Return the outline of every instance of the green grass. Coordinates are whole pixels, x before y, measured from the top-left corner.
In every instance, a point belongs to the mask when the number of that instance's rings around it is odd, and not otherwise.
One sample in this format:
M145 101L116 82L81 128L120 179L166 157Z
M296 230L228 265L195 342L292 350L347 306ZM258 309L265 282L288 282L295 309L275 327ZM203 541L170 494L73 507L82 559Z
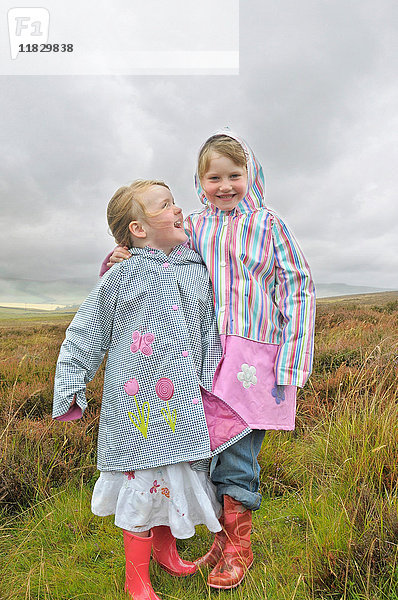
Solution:
M2 591L4 600L19 600L23 598L63 599L82 598L124 599L124 557L121 531L114 526L112 518L97 518L90 512L90 491L84 486L67 488L59 491L45 501L37 503L23 514L8 521L2 528L2 581L13 583ZM215 594L220 598L264 598L266 591L269 598L303 598L304 584L297 562L304 548L305 532L300 523L294 519L295 497L277 499L264 505L255 515L254 524L253 544L257 559L243 584L233 592L222 592ZM189 598L205 599L210 597L206 582L207 570L186 579L174 578L162 571L158 565L152 564L151 569L153 586L163 598ZM211 541L211 536L202 528L198 528L198 535L193 539L179 543L180 553L185 559L194 558L205 552ZM297 555L297 559L290 563L291 552ZM297 529L297 537L290 535Z
M211 592L206 584L207 570L186 579L173 578L154 564L150 565L153 587L162 599L311 600L398 600L398 307L392 294L356 299L318 302L315 370L309 383L299 393L296 432L268 432L261 451L263 504L253 516L253 547L256 561L242 584L233 591ZM1 321L0 326L0 594L0 600L124 599L124 556L121 531L113 525L113 518L97 518L90 511L90 495L96 477L95 458L96 435L102 385L100 372L88 390L89 408L82 422L65 424L51 421L52 380L58 350L70 315L42 316L33 320ZM207 551L213 537L201 526L194 538L178 543L182 557L192 559Z
M33 322L41 323L45 322L50 323L65 322L69 323L76 311L63 311L57 310L57 311L29 309L26 310L18 308L9 308L0 306L0 322L3 322L2 325L7 324L17 324L14 322L26 322L26 324Z

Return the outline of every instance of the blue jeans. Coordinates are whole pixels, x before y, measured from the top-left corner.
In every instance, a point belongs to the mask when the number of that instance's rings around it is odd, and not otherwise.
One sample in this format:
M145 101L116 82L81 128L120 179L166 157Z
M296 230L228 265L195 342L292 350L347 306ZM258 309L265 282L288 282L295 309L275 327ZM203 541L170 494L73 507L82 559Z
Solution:
M262 497L258 491L260 480L259 482L260 467L257 459L265 434L265 430L253 430L252 432L241 439L213 458L210 467L210 476L213 483L216 487L216 492L218 500L222 503L222 499L223 495L227 495L233 498L251 510L259 510Z

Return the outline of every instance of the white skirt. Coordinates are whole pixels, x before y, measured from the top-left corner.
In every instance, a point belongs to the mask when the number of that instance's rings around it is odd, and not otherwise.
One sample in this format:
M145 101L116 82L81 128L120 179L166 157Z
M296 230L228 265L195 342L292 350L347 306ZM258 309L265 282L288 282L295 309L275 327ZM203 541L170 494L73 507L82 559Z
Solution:
M221 505L216 499L215 488L206 472L193 470L187 462L156 468L126 472L101 472L93 491L91 507L94 514L98 516L115 515L115 525L132 532L146 531L156 526L165 525L170 527L174 537L181 539L192 537L195 533L195 525L204 524L211 532L221 531L218 519L221 513Z

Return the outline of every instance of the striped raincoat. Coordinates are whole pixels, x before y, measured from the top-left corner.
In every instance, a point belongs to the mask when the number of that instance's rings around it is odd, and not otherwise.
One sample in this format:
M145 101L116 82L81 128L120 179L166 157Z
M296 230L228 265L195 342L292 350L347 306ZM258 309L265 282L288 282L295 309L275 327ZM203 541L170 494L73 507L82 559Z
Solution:
M315 291L309 267L299 245L286 225L275 213L266 207L264 198L265 182L261 166L251 150L243 140L230 132L217 132L232 137L242 145L247 157L248 188L245 198L231 211L223 211L209 203L196 175L197 192L204 208L191 214L185 223L193 248L201 254L209 271L213 286L215 310L223 348L223 357L214 378L213 391L238 412L253 429L294 429L296 401L296 386L303 387L312 369L315 305Z

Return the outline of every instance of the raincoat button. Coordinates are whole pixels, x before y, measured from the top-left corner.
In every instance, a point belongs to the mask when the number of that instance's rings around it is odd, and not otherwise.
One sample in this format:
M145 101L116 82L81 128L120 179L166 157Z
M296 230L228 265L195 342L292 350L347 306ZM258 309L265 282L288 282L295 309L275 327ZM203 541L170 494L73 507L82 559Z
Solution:
M220 266L225 267L226 266L226 262L225 261L221 261L220 264Z
M175 312L176 311L178 310L178 305L174 304L173 303L172 308Z
M188 357L189 354L188 351L182 351L182 356L184 357Z
M164 264L163 262L163 267L166 268L168 268L170 265L170 263L166 262Z
M192 401L192 403L196 405L197 404L199 403L199 399L197 398L193 398Z

